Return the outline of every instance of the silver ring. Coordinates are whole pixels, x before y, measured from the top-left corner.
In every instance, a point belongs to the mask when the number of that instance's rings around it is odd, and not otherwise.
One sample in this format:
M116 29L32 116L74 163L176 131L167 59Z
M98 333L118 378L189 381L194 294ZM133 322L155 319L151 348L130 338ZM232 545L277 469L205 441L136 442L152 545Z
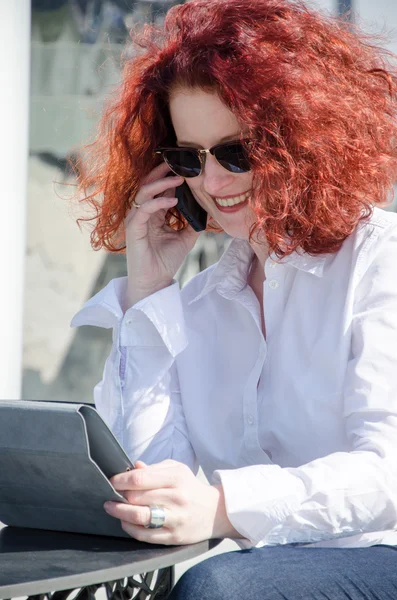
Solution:
M151 506L149 507L151 515L151 516L149 524L144 526L146 528L154 529L155 528L159 528L163 527L165 520L165 512L163 508L161 507L155 506Z
M136 208L140 208L141 206L141 205L136 203L135 200L136 199L132 200L132 205Z

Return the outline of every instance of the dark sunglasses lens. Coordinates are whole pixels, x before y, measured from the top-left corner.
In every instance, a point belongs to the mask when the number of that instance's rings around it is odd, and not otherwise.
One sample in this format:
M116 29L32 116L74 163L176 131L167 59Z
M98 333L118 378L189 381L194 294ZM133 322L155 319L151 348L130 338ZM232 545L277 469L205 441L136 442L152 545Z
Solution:
M201 172L201 164L198 155L192 151L186 150L165 150L163 155L166 162L175 173L185 178L197 177Z
M229 171L235 173L241 173L250 171L251 167L249 161L247 153L242 144L238 143L230 144L220 146L215 149L214 152L215 157L222 166Z

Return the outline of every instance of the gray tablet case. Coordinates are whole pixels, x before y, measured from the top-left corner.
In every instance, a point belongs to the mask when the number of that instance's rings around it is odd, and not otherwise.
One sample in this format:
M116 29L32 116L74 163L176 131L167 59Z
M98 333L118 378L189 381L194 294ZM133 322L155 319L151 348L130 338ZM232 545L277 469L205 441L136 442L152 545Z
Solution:
M109 478L118 473L134 468L125 452L95 409L89 405L59 402L13 401L0 400L0 521L7 525L120 537L129 537L122 529L119 520L108 515L103 508L104 501L109 500L127 502L111 485Z

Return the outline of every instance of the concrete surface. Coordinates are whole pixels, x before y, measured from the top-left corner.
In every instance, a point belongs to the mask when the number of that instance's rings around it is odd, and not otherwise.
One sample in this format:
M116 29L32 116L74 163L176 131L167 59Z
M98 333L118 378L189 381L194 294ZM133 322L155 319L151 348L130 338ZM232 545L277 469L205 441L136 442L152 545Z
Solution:
M49 382L55 378L74 332L69 327L71 317L87 299L92 286L103 264L106 255L105 251L95 252L90 247L88 230L81 232L76 224L77 205L69 200L75 189L62 184L62 174L60 170L47 165L35 157L30 157L29 162L27 224L27 243L25 273L24 333L23 368L37 370L44 382Z

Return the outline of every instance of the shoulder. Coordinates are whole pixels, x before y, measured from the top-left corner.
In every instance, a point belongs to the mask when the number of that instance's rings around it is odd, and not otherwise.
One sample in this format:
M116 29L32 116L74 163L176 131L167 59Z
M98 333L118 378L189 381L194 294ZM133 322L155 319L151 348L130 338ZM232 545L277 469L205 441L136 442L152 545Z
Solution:
M366 266L369 266L386 249L390 250L393 254L397 252L397 214L393 212L389 212L375 207L370 218L359 224L353 237L355 246L357 250L357 266L364 270Z
M371 230L375 229L381 232L388 229L397 227L397 213L384 210L374 206L372 214L369 219L363 222L363 227Z
M396 279L395 275L397 267L397 213L389 212L375 207L370 218L359 224L347 245L352 251L351 261L353 269L353 283L367 293L373 288L375 282L387 287L394 287Z
M381 239L385 235L392 234L397 228L397 213L386 211L374 206L372 214L369 218L359 224L356 230L356 235L364 240L371 236L374 239Z

